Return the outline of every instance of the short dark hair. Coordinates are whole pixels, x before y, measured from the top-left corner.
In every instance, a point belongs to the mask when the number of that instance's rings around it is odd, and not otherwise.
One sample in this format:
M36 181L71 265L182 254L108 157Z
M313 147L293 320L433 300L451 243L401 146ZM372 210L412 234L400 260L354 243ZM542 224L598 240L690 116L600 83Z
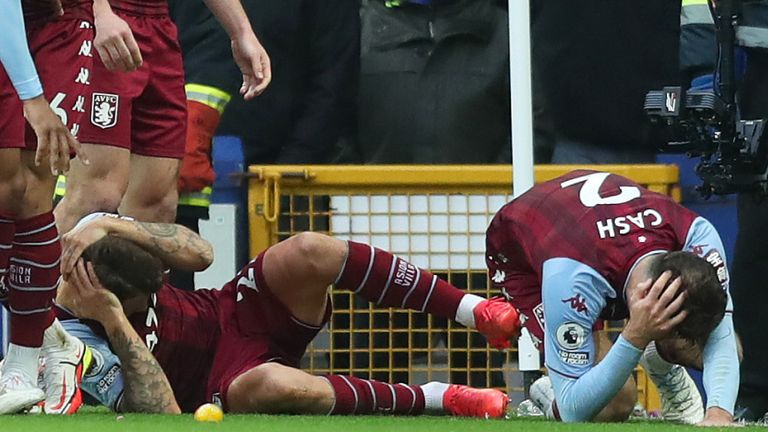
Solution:
M651 265L651 277L655 280L666 271L673 273L670 282L679 276L683 277L680 292L687 292L687 297L683 304L683 309L688 310L688 315L675 329L679 336L702 346L706 343L709 336L722 319L724 315L727 301L727 294L719 278L715 267L706 260L690 252L682 251L677 251L664 254Z
M95 273L102 285L114 293L121 301L140 295L146 295L157 292L163 285L164 271L162 261L132 241L114 236L108 235L87 247L84 251L82 256L84 260L93 263Z

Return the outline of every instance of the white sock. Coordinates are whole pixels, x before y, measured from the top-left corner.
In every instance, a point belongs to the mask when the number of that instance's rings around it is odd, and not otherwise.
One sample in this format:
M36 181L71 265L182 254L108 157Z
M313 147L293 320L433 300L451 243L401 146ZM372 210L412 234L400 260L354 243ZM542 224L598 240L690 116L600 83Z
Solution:
M445 383L437 382L430 382L420 386L424 394L425 400L425 410L442 412L444 410L443 405L443 397L450 385Z
M655 342L652 341L647 345L639 362L642 367L648 372L651 377L658 376L658 377L666 375L675 365L663 359L659 354L656 347Z
M40 347L26 347L10 343L8 347L7 355L4 360L3 369L5 371L14 369L22 372L36 384L37 380L39 365Z
M485 300L487 300L479 296L471 294L465 294L461 300L456 313L455 321L469 328L475 329L475 323L474 310L476 306Z

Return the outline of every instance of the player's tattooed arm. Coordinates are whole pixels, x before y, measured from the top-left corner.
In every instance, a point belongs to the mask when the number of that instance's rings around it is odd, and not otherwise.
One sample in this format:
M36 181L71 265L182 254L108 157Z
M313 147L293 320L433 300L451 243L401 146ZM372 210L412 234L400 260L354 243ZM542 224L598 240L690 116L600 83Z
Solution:
M122 400L118 409L124 412L179 414L180 410L169 382L158 362L126 319L114 320L110 325L105 326L112 349L121 361L121 368L124 379L124 391Z
M113 351L120 360L123 379L123 401L118 409L135 412L179 414L180 410L168 380L159 364L130 323L120 301L115 294L108 290L101 284L92 264L80 259L71 275L68 283L63 283L56 300L78 317L98 321L105 330Z
M168 266L175 269L191 271L201 271L208 267L213 261L213 250L211 245L196 233L189 229L180 225L165 223L148 223L114 217L100 216L81 226L74 229L62 237L62 273L66 276L73 271L78 260L87 247L108 235L115 235L132 241L146 249L162 260Z
M143 246L173 268L191 271L201 271L208 267L213 260L213 252L211 244L203 239L195 232L181 225L166 223L152 223L133 221L133 231L127 233L127 237Z

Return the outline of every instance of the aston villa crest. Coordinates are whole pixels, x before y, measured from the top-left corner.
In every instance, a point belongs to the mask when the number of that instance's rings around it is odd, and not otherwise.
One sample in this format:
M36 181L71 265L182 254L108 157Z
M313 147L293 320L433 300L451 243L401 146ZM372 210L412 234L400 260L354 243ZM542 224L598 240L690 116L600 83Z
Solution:
M91 114L91 123L100 128L105 129L113 127L117 124L119 96L118 95L102 93L93 93L92 97Z

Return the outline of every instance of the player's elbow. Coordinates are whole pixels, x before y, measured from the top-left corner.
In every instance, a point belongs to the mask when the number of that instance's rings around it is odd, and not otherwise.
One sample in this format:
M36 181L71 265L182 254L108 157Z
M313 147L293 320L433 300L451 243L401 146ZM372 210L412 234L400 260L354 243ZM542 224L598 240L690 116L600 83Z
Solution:
M606 406L597 406L593 405L594 401L586 400L569 400L569 398L563 398L563 403L556 402L556 415L565 423L592 422L622 422L627 420L634 409L636 398L636 393L620 391Z
M562 422L567 423L573 423L586 422L590 420L592 416L590 414L586 413L574 404L565 403L561 404L557 403L557 415Z
M203 241L204 245L199 254L199 269L195 271L202 271L206 269L213 263L213 259L214 255L212 245L207 241Z
M214 253L212 245L207 241L200 238L198 247L190 253L186 260L185 270L192 271L205 271L213 262Z
M179 415L183 413L182 412L180 408L176 402L175 401L172 403L167 405L167 406L164 410L163 414L175 415Z

